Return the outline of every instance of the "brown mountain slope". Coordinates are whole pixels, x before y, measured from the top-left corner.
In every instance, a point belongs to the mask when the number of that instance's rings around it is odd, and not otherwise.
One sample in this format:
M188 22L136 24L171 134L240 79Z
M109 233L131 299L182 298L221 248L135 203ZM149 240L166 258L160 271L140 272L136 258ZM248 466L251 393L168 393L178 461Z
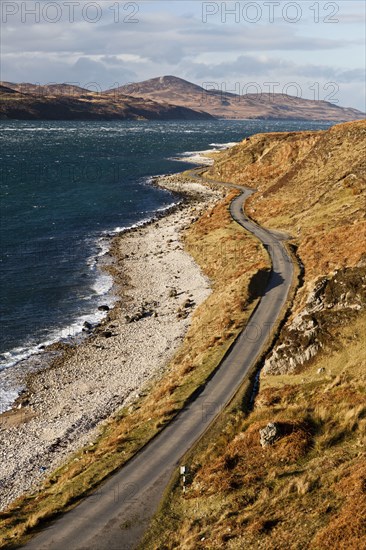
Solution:
M335 121L360 120L364 115L355 109L339 107L324 101L313 101L280 94L262 94L261 96L250 94L240 96L232 93L223 93L216 90L205 90L201 87L174 76L164 76L135 84L131 84L103 92L93 92L75 85L65 84L51 84L43 86L29 83L16 84L8 82L0 82L3 88L7 88L32 97L37 103L33 106L30 98L22 104L13 104L1 93L2 113L3 118L57 118L76 119L121 118L199 118L192 111L220 118L235 119L286 119ZM142 109L142 113L134 113L135 105L137 110ZM72 98L76 103L69 103ZM162 105L158 109L156 103ZM84 101L83 105L77 101ZM142 99L146 102L143 106ZM127 101L126 96L131 97Z
M117 99L107 95L77 90L72 87L64 89L62 85L54 87L46 87L42 89L28 85L27 90L35 90L36 93L24 92L24 86L19 84L19 91L12 88L8 86L0 86L0 119L16 119L31 120L35 119L54 120L108 120L129 119L142 120L146 119L159 120L182 119L182 120L211 119L211 115L195 111L185 107L165 103L161 104L151 100L120 95Z
M5 95L17 94L18 93L14 88L10 88L6 85L9 83L1 82L0 85L0 93L2 96Z
M366 232L365 197L366 121L337 125L326 132L266 134L254 136L228 151L218 154L215 165L208 171L208 176L244 183L248 182L259 191L252 196L247 210L262 224L287 231L303 265L292 310L271 351L265 359L253 408L248 410L248 397L239 396L194 452L186 458L186 492L182 494L181 479L177 480L172 495L168 496L147 537L143 548L227 549L240 550L244 548L274 550L285 548L317 550L366 548L365 512L366 508L366 361L365 338L366 312ZM274 422L278 434L272 445L261 447L259 431L269 424Z
M75 97L83 95L87 95L91 93L90 90L74 85L64 83L60 84L55 84L43 85L28 83L15 83L3 81L0 84L1 85L13 90L23 93L32 94L38 97L49 96L68 96Z
M159 102L163 101L192 108L196 110L205 111L218 118L239 119L253 118L258 119L290 119L307 120L344 121L356 120L364 117L363 113L355 109L339 107L326 101L314 101L281 94L263 94L259 96L253 94L239 95L206 89L174 76L164 76L133 84L126 85L115 89L109 90L108 93L117 98L119 94L126 94L131 96L151 99Z
M248 207L251 215L262 224L287 231L293 236L299 248L299 253L305 265L305 280L310 283L315 277L345 266L356 265L365 249L365 194L366 120L334 126L326 131L312 132L260 134L252 137L220 155L210 172L211 176L255 187L259 191L249 199Z

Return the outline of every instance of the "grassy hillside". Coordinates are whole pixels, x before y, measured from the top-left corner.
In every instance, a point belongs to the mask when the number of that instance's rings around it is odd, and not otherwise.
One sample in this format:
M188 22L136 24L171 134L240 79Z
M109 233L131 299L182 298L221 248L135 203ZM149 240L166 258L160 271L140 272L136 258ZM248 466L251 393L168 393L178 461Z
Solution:
M90 92L77 87L57 85L53 86L38 87L30 84L18 85L6 82L7 86L0 85L0 119L33 120L170 120L178 119L183 120L204 120L213 118L209 114L195 111L189 108L164 103L160 103L151 100L120 95L116 98L103 94Z
M327 101L311 100L284 94L261 93L257 94L232 93L217 89L206 89L175 76L164 76L137 83L130 84L104 91L95 92L69 84L56 84L42 85L27 83L15 83L0 81L0 100L2 104L0 115L4 118L32 119L36 118L57 119L105 119L143 118L152 119L160 117L166 119L176 118L189 119L199 118L206 119L212 118L241 119L326 121L337 122L362 119L365 114L356 109L338 106ZM18 98L13 91L19 92Z
M207 89L177 77L173 76L163 76L137 83L125 85L108 91L110 95L117 97L122 94L188 107L192 109L206 112L218 118L235 119L255 119L308 120L337 122L360 119L365 115L356 109L341 107L326 101L312 100L276 93L247 94L239 90L233 93L218 89L207 84Z
M247 210L261 224L289 232L303 268L292 311L272 351L265 360L253 408L238 397L217 425L211 429L195 451L185 458L188 470L186 493L182 492L181 481L177 478L142 546L157 549L277 549L281 548L322 550L327 547L345 549L366 548L366 386L365 382L366 364L365 329L366 314L365 153L366 121L340 125L323 132L268 134L253 136L229 151L219 154L214 165L207 173L209 177L246 184L259 190L250 198ZM259 430L274 422L278 431L276 440L271 446L261 447Z
M219 156L213 167L208 171L208 176L249 186L259 190L248 201L247 210L253 219L266 226L286 231L293 237L292 242L298 246L298 253L305 267L305 281L304 290L298 294L304 298L315 278L346 266L355 266L366 253L365 249L366 227L365 205L366 163L366 120L334 126L328 131L310 132L262 134L254 136Z

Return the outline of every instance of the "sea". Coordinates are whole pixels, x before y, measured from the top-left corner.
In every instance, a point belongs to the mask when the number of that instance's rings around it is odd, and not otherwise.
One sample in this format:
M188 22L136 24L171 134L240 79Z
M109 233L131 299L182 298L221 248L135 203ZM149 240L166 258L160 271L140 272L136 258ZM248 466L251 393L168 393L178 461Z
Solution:
M11 369L35 355L39 355L48 344L73 338L81 334L85 322L97 324L106 313L97 309L104 304L112 307L115 300L112 278L100 269L100 260L107 252L111 236L148 221L180 201L179 196L151 185L153 176L179 172L201 162L200 151L220 150L258 132L327 129L331 124L317 122L287 121L214 120L210 121L84 121L4 121L0 122L1 257L0 262L1 321L0 342L0 374L7 370L5 386L0 375L0 412L9 408L20 388L8 381Z

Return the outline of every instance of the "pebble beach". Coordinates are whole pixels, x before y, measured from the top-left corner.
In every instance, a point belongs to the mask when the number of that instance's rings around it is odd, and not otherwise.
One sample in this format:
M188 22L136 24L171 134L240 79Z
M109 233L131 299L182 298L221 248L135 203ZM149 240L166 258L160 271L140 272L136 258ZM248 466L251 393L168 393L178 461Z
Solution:
M78 344L61 351L45 350L56 356L47 368L35 369L31 375L22 372L20 364L17 368L19 380L26 388L12 410L0 415L0 458L2 465L0 477L0 505L1 509L26 492L35 490L44 477L69 457L74 451L95 439L103 422L118 409L136 401L149 385L158 382L170 360L184 338L193 312L210 294L210 283L193 260L184 250L182 239L185 230L222 196L221 192L196 183L183 180L178 176L161 177L156 183L184 195L185 201L172 212L139 228L117 235L112 240L105 268L113 275L115 283L114 290L118 298L115 307L108 312L106 319ZM186 315L176 314L183 309Z

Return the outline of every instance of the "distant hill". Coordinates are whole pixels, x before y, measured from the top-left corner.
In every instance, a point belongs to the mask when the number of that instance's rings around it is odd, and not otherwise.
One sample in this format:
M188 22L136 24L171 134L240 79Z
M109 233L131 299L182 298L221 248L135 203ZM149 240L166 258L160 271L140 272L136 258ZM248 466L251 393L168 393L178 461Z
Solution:
M15 89L9 88L6 84L8 83L1 83L0 86L0 92L1 96L9 94L17 94L17 92Z
M211 115L193 110L183 106L155 102L149 99L130 97L120 94L115 98L104 94L94 93L78 87L65 85L40 86L29 84L16 84L5 82L0 84L0 119L43 120L121 120L125 119L140 120L171 120L175 119L186 120L201 120L212 119Z
M190 98L190 95L201 94L204 92L204 88L180 78L173 76L163 76L137 83L133 83L110 90L106 93L123 93L127 95L151 96L158 97L162 100L167 101L182 99L183 94L187 94Z
M213 90L206 90L200 86L174 76L163 76L138 83L127 85L101 92L94 92L81 87L68 84L51 84L43 86L29 83L0 82L0 118L19 119L78 119L82 120L143 119L209 119L213 117L228 119L308 120L342 122L363 119L366 115L355 109L339 107L326 101L314 101L281 94L263 94L259 96L255 94L240 95Z
M28 83L13 83L4 81L0 83L4 87L17 91L21 93L32 94L38 96L75 96L87 95L93 92L89 91L91 90L77 86L64 83L60 84L55 84L43 85Z
M255 94L240 95L213 90L206 90L202 87L191 83L180 78L172 76L163 76L138 83L126 85L106 92L115 97L121 94L184 106L199 111L207 112L216 117L230 119L279 119L283 120L296 119L300 120L345 121L358 120L364 118L365 114L355 109L339 107L329 102L308 100L282 94L263 94L259 97Z

